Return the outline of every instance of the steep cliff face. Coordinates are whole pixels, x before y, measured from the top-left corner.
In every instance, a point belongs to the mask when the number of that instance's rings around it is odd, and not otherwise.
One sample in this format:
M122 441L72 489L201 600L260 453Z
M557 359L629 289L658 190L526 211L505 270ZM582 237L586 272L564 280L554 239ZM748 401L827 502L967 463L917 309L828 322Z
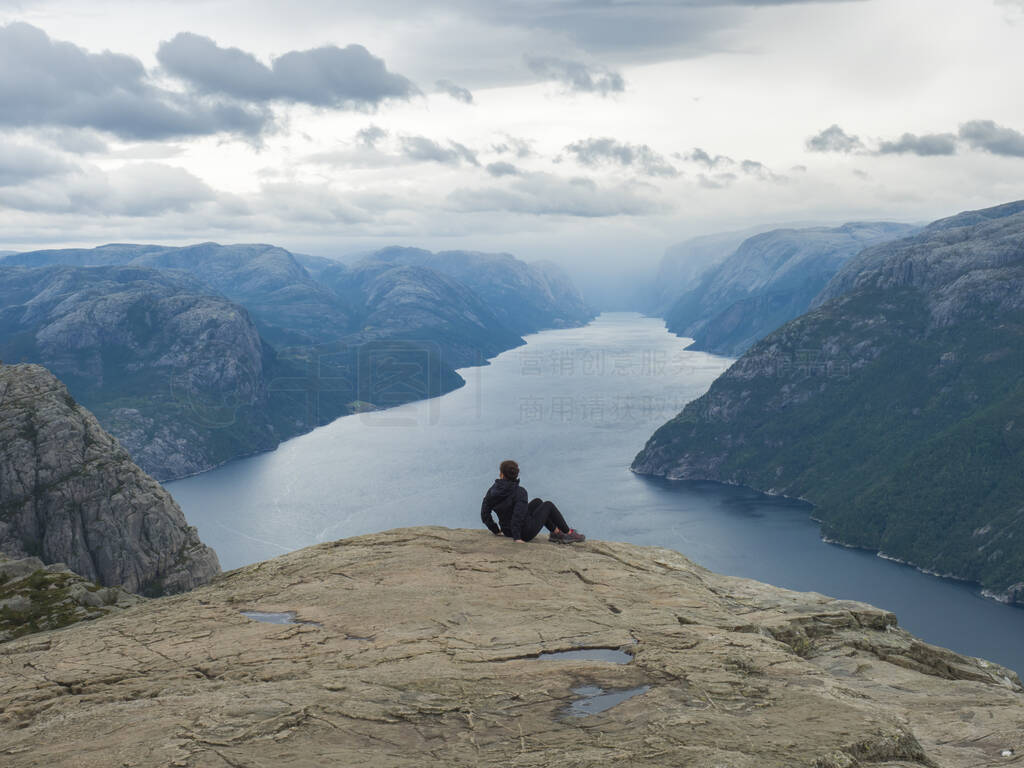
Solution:
M518 334L532 333L547 328L582 326L597 314L586 305L582 297L564 274L559 275L549 266L534 267L508 254L494 254L464 251L447 251L434 253L420 249L393 247L373 253L367 260L424 267L451 276L477 293L505 326Z
M200 541L194 528L188 526L179 507L161 486L134 464L115 438L101 428L91 413L76 404L60 381L47 370L37 365L0 365L0 552L12 557L36 556L48 563L63 562L77 574L104 585L121 585L132 593L157 594L180 592L211 581L220 571L215 552Z
M1024 207L1023 202L944 219L911 237L865 251L824 290L819 306L759 342L712 385L709 392L656 432L634 462L634 471L671 477L719 480L804 498L814 503L825 534L844 543L880 550L928 570L977 581L1004 599L1024 600L1024 368Z
M200 472L238 455L272 448L279 442L267 404L266 350L247 312L188 275L134 267L0 267L0 360L42 362L65 382L78 400L91 409L144 469L164 479Z
M905 235L913 229L910 225L868 222L847 224L834 228L780 229L753 236L743 241L733 254L705 272L696 286L677 300L665 315L667 328L675 334L694 338L694 348L727 355L740 355L756 341L787 321L805 312L819 293L850 258L866 247Z
M925 644L898 627L895 615L871 606L715 575L670 550L594 541L570 548L537 542L519 546L481 531L417 527L328 543L240 569L193 593L155 601L59 632L32 635L0 646L0 742L5 768L49 768L73 758L79 768L118 766L373 766L377 768L436 766L728 766L732 768L853 768L857 766L971 768L1000 765L1024 751L1020 717L1024 700L1017 676L1003 667ZM277 624L260 621L256 612L277 612Z

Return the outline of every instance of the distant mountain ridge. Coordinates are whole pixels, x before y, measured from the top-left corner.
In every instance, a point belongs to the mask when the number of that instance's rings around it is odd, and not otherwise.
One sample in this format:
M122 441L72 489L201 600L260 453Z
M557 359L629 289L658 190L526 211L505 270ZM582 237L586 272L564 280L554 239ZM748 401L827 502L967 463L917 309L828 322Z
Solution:
M743 241L763 230L748 230L720 233L695 237L668 247L661 259L652 285L644 302L644 310L654 315L664 317L680 297L695 289L704 273L730 256Z
M865 250L836 275L817 300L817 306L758 342L715 382L708 392L654 434L632 464L638 473L728 482L811 500L827 538L880 551L930 571L976 581L999 598L1024 604L1024 332L1024 200L936 221L916 234Z
M43 363L56 371L146 470L163 480L194 474L242 455L273 448L282 440L351 413L439 395L464 384L454 368L484 364L488 358L523 343L520 333L584 323L594 316L568 278L552 265L529 266L511 256L460 252L377 253L352 266L319 257L297 256L275 246L204 243L185 247L128 244L19 253L0 259L0 359Z
M511 329L520 334L532 333L547 328L573 327L590 321L596 314L585 302L563 270L551 262L543 262L533 265L521 261L509 254L496 254L467 251L444 251L435 253L417 248L390 247L375 252L364 259L364 263L374 261L429 268L450 276L462 282L486 299L493 312Z
M882 222L853 222L837 227L816 227L797 229L778 229L745 238L731 255L709 267L690 290L678 298L665 313L666 325L671 332L694 339L693 348L730 356L741 354L753 343L781 325L806 311L819 293L850 258L866 247L905 235L914 230L911 225Z

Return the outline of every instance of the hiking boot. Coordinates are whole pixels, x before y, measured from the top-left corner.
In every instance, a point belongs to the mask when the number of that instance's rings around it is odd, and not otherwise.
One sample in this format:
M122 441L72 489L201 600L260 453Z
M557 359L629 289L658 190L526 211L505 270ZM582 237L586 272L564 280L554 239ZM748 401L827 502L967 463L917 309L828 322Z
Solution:
M561 534L561 541L565 543L582 542L586 539L585 535L579 532L574 529L570 529L568 532Z
M567 543L565 536L567 535L559 531L550 533L548 538L549 542L560 543Z

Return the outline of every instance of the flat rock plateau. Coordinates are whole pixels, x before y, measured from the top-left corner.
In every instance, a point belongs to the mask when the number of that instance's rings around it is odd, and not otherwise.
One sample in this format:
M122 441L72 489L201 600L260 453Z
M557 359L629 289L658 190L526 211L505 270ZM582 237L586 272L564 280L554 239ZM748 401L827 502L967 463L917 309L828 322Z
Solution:
M1012 764L1024 753L1024 694L1017 676L1002 667L925 644L898 627L894 615L875 607L713 574L671 550L597 541L567 546L538 541L522 546L484 532L430 527L403 529L327 543L239 569L189 593L160 598L66 629L35 634L0 645L0 762L5 768L147 766L244 767L329 766L698 766L702 768L848 768L852 766L972 768ZM617 660L542 654L585 649L618 649ZM616 691L636 694L603 711L589 705ZM250 611L284 614L276 624L247 618Z

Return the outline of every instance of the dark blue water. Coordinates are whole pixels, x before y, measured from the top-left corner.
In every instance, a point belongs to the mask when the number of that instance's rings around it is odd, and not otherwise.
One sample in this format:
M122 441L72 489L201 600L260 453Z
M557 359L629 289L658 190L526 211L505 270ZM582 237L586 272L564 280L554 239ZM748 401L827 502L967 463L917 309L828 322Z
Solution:
M627 468L652 431L703 392L731 360L684 349L685 342L667 333L660 321L631 314L604 314L587 328L545 332L528 337L528 345L497 356L489 366L461 371L468 385L442 397L394 409L348 417L286 443L273 452L237 461L211 472L167 485L203 538L216 549L226 570L322 541L410 525L479 526L479 502L504 457L520 461L522 483L532 495L555 500L571 524L591 537L670 547L713 570L788 587L868 602L895 612L905 627L928 641L1024 670L1024 611L981 598L972 586L926 575L870 553L824 544L805 504L711 483L673 482L633 475Z

